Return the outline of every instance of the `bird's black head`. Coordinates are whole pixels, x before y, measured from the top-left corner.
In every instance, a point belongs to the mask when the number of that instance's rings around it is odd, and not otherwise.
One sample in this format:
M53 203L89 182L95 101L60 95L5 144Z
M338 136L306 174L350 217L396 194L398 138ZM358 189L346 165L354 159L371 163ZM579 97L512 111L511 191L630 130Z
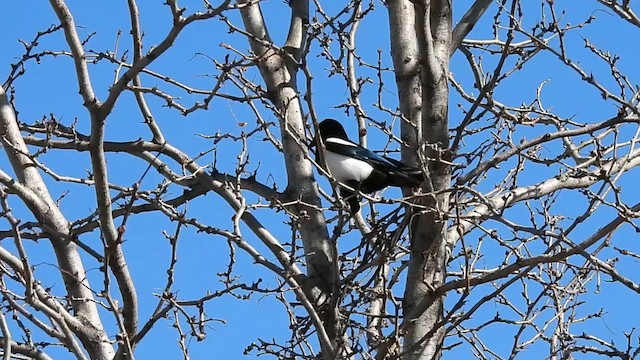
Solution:
M326 119L319 123L319 130L321 138L324 140L331 137L343 139L348 141L348 137L343 127L337 120L331 119Z

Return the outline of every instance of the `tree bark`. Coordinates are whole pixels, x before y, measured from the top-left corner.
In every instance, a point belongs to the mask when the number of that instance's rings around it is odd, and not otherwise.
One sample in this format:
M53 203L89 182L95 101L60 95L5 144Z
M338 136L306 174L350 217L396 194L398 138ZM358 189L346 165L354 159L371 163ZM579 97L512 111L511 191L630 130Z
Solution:
M258 3L241 0L241 13L246 31L253 36L250 40L251 47L258 60L258 67L267 87L269 100L274 104L281 114L279 118L285 163L288 178L287 195L293 200L300 200L295 207L300 219L300 232L306 257L308 280L307 288L312 299L321 309L320 314L324 324L316 324L324 326L331 340L333 349L322 346L323 354L329 358L333 356L341 332L336 311L335 301L331 301L338 278L335 261L335 245L330 243L324 215L320 209L321 203L306 145L305 123L302 111L296 78L298 70L297 64L305 38L305 30L308 23L308 13L309 5L307 0L291 0L292 16L288 37L283 49L277 49L270 37Z
M391 45L401 110L405 120L402 127L402 139L411 146L403 148L403 161L413 164L419 163L415 145L421 144L426 180L423 191L429 194L420 203L429 210L414 214L411 224L411 251L407 274L407 284L404 295L403 308L405 322L409 321L404 337L403 351L405 359L439 359L445 332L440 323L443 317L443 302L441 298L435 299L427 309L421 309L418 305L426 299L430 299L432 290L443 283L446 272L446 236L449 195L446 191L450 186L450 172L448 146L448 76L451 37L451 2L445 0L426 2L414 5L413 1L388 1L391 32Z
M47 231L53 247L66 289L78 322L70 321L66 324L80 340L92 359L111 359L114 354L114 350L105 332L99 316L93 294L82 262L76 246L71 240L70 227L69 223L51 197L44 182L31 158L27 155L29 152L20 132L15 114L7 99L4 89L0 85L0 133L4 149L19 182L33 195L32 199L25 198L23 194L19 194L32 213ZM28 295L26 301L44 301L36 296L31 300ZM59 304L50 306L54 308L63 306Z
M420 162L416 149L420 141L418 136L421 132L422 124L422 88L420 72L420 58L417 35L415 30L416 20L416 13L412 2L407 0L392 0L387 2L389 18L391 51L394 65L396 82L398 89L399 106L404 119L401 124L401 140L409 146L403 146L401 150L402 162L416 167Z

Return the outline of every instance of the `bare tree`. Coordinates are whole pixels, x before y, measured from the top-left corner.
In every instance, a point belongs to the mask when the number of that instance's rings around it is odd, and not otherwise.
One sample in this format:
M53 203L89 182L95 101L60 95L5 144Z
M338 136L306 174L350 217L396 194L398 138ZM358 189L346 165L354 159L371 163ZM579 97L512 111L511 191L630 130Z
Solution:
M22 49L1 67L6 78L0 88L0 134L7 160L0 171L2 220L0 255L0 328L4 359L25 358L135 359L138 347L170 331L177 340L177 352L190 359L194 339L212 350L224 345L206 338L211 326L224 332L223 320L214 315L225 297L253 304L263 298L275 299L288 326L257 339L247 338L245 354L289 359L437 359L443 356L486 359L526 357L568 359L584 354L630 359L640 355L640 340L630 319L605 332L601 324L620 311L611 296L636 298L640 285L637 273L640 199L636 191L640 161L640 85L634 60L618 56L614 47L628 42L597 37L613 28L617 39L635 39L640 33L640 21L630 1L585 1L579 5L563 1L479 0L471 2L397 0L333 2L204 1L186 6L170 0L163 5L128 0L109 34L94 31L105 19L98 13L75 11L63 0L49 0L56 22L33 33L18 28ZM322 145L315 136L319 120L338 114L362 144L422 169L426 180L420 189L360 195L365 207L352 215L316 154ZM63 116L35 96L32 81L45 82L60 71L66 77L54 88L78 90L79 96L48 94L68 108ZM225 244L226 253L196 252L184 259L189 239ZM144 272L139 248L166 264L161 275ZM210 272L180 276L183 264L196 261L211 262ZM141 277L163 278L159 291L141 287ZM198 124L186 135L180 132L185 120ZM376 38L377 53L361 37ZM290 10L290 22L281 25L283 10Z

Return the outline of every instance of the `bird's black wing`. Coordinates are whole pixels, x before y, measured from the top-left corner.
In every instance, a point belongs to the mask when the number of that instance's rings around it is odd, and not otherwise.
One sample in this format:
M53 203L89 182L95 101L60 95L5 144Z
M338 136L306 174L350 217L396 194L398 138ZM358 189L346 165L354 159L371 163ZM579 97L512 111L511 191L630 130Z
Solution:
M373 167L375 171L364 181L360 189L367 193L380 190L388 186L413 187L419 185L424 179L421 169L410 167L397 160L379 155L369 150L347 140L334 138L329 138L325 140L325 146L328 151L356 159L368 164Z
M396 167L390 174L392 178L391 183L396 186L404 187L415 186L419 185L424 180L424 176L421 169L409 166L393 158L389 158L385 156L384 158L390 162L394 163Z
M334 138L329 138L325 140L325 146L328 151L366 162L376 169L383 172L396 171L400 171L401 167L405 167L401 162L379 155L350 141Z

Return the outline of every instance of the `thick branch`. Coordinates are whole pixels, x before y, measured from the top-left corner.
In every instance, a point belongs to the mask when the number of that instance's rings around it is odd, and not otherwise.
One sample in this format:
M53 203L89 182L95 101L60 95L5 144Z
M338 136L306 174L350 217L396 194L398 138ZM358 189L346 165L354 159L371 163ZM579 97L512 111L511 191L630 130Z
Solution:
M589 187L605 179L595 174L583 174L574 177L569 174L554 177L535 185L517 188L508 192L499 194L485 200L483 204L476 207L463 216L455 226L448 230L447 239L449 248L453 248L461 234L468 232L477 224L493 215L499 214L516 203L532 199L536 199L553 193L562 189L576 189ZM640 150L636 150L635 152L626 156L620 158L615 161L603 166L602 173L611 174L611 177L621 171L626 171L632 168L640 166Z
M405 316L416 313L416 307L425 297L433 300L432 305L413 318L404 337L404 352L409 360L440 359L445 329L436 327L443 317L443 302L441 298L434 298L429 290L443 283L446 272L446 253L445 249L446 221L449 205L449 197L447 190L450 186L451 172L449 162L448 108L449 98L448 82L451 36L451 0L436 0L424 2L416 7L418 40L421 61L422 99L422 140L421 144L424 148L423 159L427 177L425 187L427 192L437 194L424 198L421 204L428 209L414 218L411 228L411 253L407 273L407 283L404 294L403 309Z
M304 120L300 103L296 79L297 64L288 53L279 53L274 46L270 46L271 41L258 3L244 1L239 1L243 21L253 52L257 55L259 69L268 89L268 96L280 113L280 124L285 162L288 180L287 192L294 198L301 200L298 210L300 217L300 230L307 262L309 279L314 287L322 291L314 301L322 303L329 299L337 282L336 257L334 248L329 239L324 216L320 210L321 204L319 195L313 175L313 168L309 158L308 150L303 141L306 137ZM323 351L328 356L334 355L334 346L329 339L334 340L339 332L336 328L338 320L333 308L323 313L327 316L322 323L315 323ZM306 26L303 18L308 10L308 5L301 5L296 2L307 0L296 0L293 5L293 19L300 22L291 26L287 45L294 48L303 45L293 43L304 40L302 36L294 35L299 31L305 32L296 26Z
M133 337L137 331L138 313L137 295L134 284L129 272L120 243L120 239L114 223L111 211L111 200L109 191L107 171L103 145L106 120L106 114L102 115L101 106L93 93L85 59L84 50L76 30L73 16L63 0L51 0L51 4L63 26L67 42L71 49L76 67L76 72L81 92L91 116L90 154L95 184L95 189L102 234L105 241L111 268L116 278L124 304L122 313L128 336Z
M391 50L398 89L398 98L401 112L404 118L401 124L401 138L404 143L411 146L403 146L401 150L402 159L404 163L417 167L420 162L416 150L420 141L418 137L422 132L422 90L420 66L420 57L418 45L418 38L415 31L416 23L416 12L410 0L393 0L387 2L388 11L391 33Z
M29 153L20 133L14 111L8 101L4 91L0 86L0 132L5 151L10 159L13 168L23 186L7 176L3 176L2 181L5 185L11 188L24 188L19 194L34 215L45 227L52 230L50 237L68 294L76 314L86 322L85 326L75 328L76 334L80 339L89 353L96 359L110 359L113 355L113 348L109 343L98 314L93 298L90 285L85 275L85 270L75 245L67 239L56 234L69 235L69 224L51 197L41 177L29 156L25 155Z
M493 1L491 0L476 0L454 28L452 35L450 50L451 55L455 52L466 36L474 27L486 11Z
M72 52L80 94L83 98L85 106L90 109L94 109L98 105L98 101L94 93L89 74L83 46L76 29L76 26L72 15L64 0L50 0L50 3L62 25L64 30L66 40Z

